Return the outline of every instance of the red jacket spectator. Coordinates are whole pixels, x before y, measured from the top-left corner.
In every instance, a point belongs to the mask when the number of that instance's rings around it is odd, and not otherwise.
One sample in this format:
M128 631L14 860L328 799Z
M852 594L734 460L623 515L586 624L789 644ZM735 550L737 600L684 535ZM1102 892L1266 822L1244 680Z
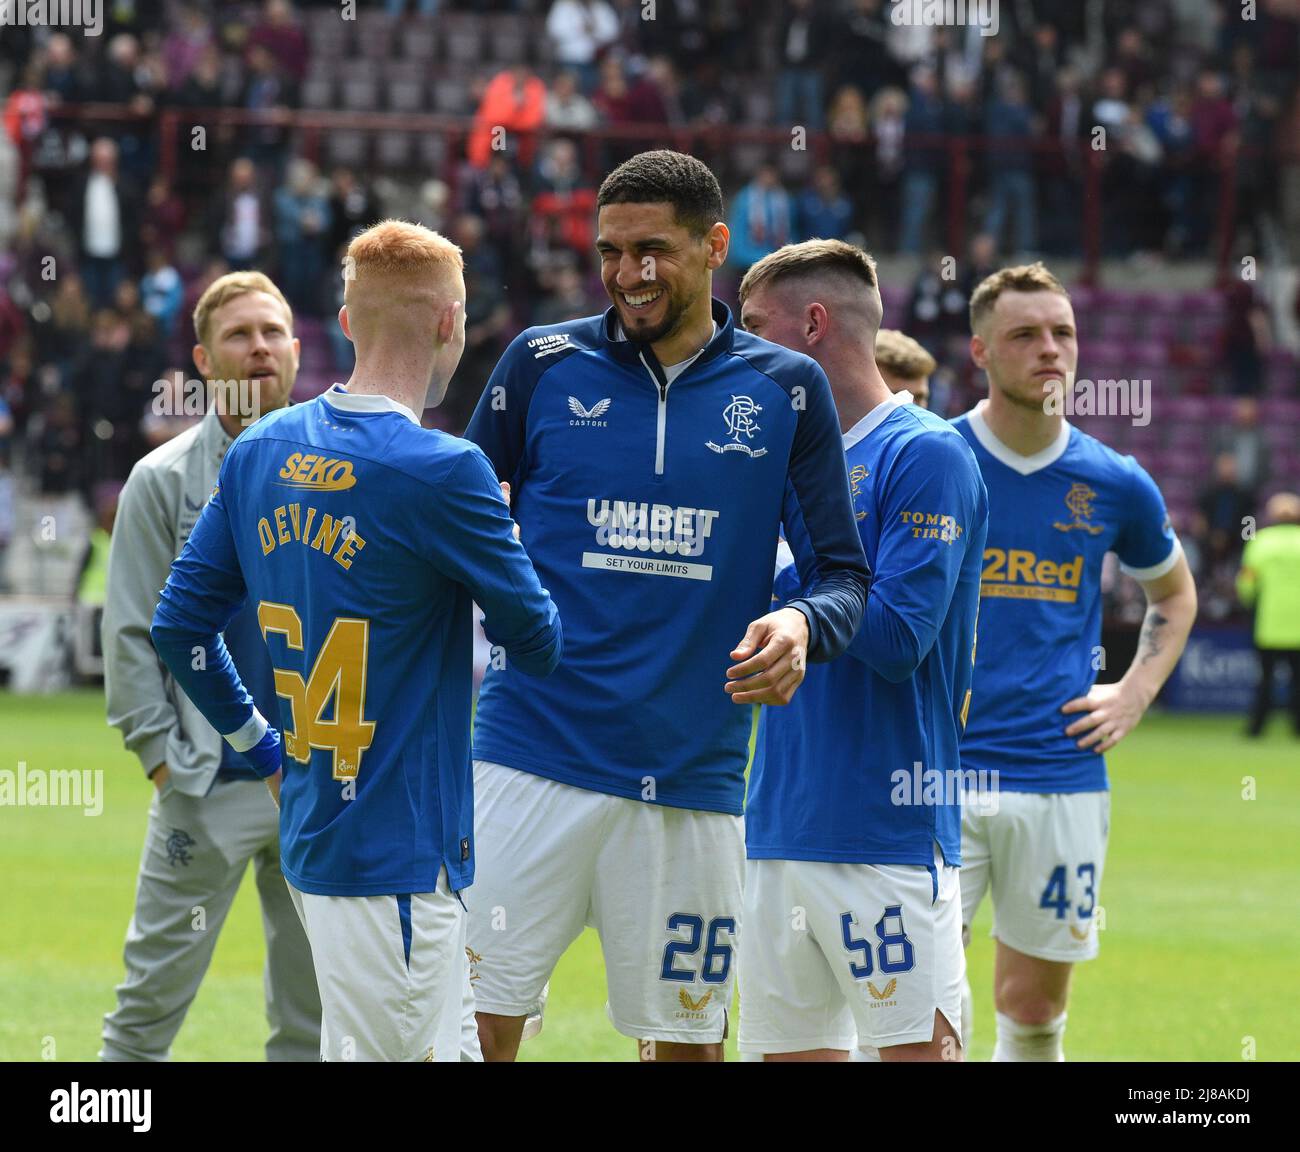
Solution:
M535 142L533 135L545 121L546 89L544 82L525 67L499 72L488 84L476 115L467 150L470 164L477 169L486 168L493 150L494 134L498 127L506 130L508 142L518 145L518 159L525 168L531 165ZM517 135L519 140L508 139Z

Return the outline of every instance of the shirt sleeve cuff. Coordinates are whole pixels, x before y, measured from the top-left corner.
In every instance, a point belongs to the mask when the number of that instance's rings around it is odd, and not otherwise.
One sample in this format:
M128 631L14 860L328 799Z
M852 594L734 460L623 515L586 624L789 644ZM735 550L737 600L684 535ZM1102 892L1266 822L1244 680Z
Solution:
M1133 568L1128 566L1121 561L1119 566L1123 572L1140 582L1148 582L1156 579L1168 573L1174 567L1182 553L1182 548L1179 539L1175 537L1172 548L1164 560L1152 566L1144 568Z
M268 728L268 723L255 707L250 719L235 732L226 734L224 738L236 752L244 753L255 747L265 734Z

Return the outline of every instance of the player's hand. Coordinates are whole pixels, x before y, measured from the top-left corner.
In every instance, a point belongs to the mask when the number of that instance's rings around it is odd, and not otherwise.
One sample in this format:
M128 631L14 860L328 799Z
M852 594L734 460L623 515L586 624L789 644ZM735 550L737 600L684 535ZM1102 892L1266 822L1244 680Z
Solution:
M280 792L282 780L282 770L277 770L274 774L266 778L266 784L277 809L278 810L280 806Z
M1066 736L1077 737L1077 746L1082 749L1092 748L1099 753L1107 752L1136 727L1146 710L1146 706L1135 691L1124 686L1123 682L1094 685L1087 695L1067 702L1061 709L1064 714L1086 713L1065 729Z
M783 608L759 618L750 624L742 641L729 655L739 662L728 668L724 689L736 704L757 704L784 705L789 703L805 675L809 629L807 618L797 608Z
M156 791L161 792L165 786L170 776L170 770L165 762L156 768L151 777L151 779L155 787Z
M508 507L511 505L511 485L507 482L502 481L500 484L502 494ZM520 540L520 526L515 522L513 528L514 537L517 541Z

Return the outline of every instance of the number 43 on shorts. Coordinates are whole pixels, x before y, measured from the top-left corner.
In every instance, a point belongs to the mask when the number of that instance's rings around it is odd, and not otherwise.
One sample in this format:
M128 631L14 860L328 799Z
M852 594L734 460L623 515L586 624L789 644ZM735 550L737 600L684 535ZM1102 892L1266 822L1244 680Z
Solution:
M1061 920L1066 918L1068 909L1071 902L1067 894L1067 866L1058 864L1053 870L1046 886L1040 898L1040 908L1054 910L1056 919ZM1085 863L1079 865L1076 871L1077 877L1084 885L1082 894L1087 900L1087 905L1078 905L1076 912L1078 919L1087 919L1092 916L1095 908L1095 867L1093 863Z

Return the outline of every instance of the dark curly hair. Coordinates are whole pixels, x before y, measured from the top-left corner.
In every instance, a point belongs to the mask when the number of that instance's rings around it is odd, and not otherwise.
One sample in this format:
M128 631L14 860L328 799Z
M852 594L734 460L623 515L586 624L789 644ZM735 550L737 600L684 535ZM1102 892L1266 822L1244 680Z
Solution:
M655 150L637 154L618 166L603 181L598 194L598 208L611 204L667 202L673 206L675 221L688 228L693 236L699 237L723 217L724 208L721 190L717 179L707 166L692 156L669 150Z

